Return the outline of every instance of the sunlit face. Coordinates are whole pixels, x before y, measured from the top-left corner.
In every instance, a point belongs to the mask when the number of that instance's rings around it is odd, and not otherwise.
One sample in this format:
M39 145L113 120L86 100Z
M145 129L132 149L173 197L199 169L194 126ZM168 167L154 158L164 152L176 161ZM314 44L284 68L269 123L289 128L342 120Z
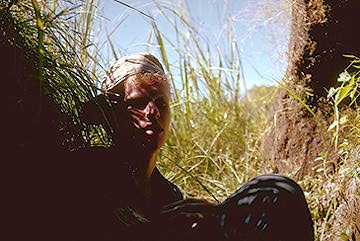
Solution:
M130 115L131 123L134 128L134 136L135 142L140 144L143 148L154 151L158 150L165 142L169 127L170 119L170 111L169 107L170 97L170 93L168 81L163 77L147 73L142 75L135 75L128 78L124 85L124 100L126 104L126 108Z

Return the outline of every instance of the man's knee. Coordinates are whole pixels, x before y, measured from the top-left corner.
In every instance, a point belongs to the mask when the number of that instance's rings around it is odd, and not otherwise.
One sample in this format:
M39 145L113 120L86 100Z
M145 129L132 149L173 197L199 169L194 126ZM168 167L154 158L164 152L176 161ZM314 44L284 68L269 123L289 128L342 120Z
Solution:
M310 213L302 190L296 182L284 176L269 174L259 176L252 179L240 188L223 203L223 212L220 218L223 227L226 233L234 239L256 237L257 240L275 240L279 238L284 238L287 240L313 240L313 231Z

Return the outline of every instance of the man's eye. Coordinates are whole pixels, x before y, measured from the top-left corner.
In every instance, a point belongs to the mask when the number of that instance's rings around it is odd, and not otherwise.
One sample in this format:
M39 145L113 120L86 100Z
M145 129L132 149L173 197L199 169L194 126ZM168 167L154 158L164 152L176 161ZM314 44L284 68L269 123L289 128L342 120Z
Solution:
M130 100L126 101L128 105L129 106L133 107L137 109L145 109L145 106L146 108L148 102L147 99L144 99L140 98L142 99L138 99Z

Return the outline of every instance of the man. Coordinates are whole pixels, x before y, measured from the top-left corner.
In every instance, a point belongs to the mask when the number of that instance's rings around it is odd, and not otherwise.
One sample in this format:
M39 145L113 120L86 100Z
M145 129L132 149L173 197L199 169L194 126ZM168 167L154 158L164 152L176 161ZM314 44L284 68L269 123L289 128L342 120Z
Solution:
M163 177L155 166L159 152L167 137L170 121L170 86L160 62L151 54L141 53L122 57L111 66L106 74L106 78L101 87L103 94L97 97L91 105L85 106L83 117L88 123L102 123L111 135L112 139L112 147L106 150L90 150L93 160L95 155L101 160L103 173L101 188L96 191L100 196L107 196L100 203L103 207L99 207L100 212L107 213L108 217L112 219L111 232L107 234L109 239L113 236L129 235L130 226L145 222L158 216L163 206L182 199L182 194L178 188ZM128 226L128 230L121 228ZM98 212L99 216L104 215ZM106 231L106 226L102 225ZM132 235L137 235L135 231Z
M182 195L178 188L163 177L157 170L155 165L160 148L165 142L169 127L170 117L170 94L169 85L160 62L152 54L134 54L122 58L110 67L102 87L103 94L97 98L106 115L102 122L113 137L113 147L97 157L101 160L102 169L96 171L102 178L102 184L97 184L96 199L100 198L93 219L102 220L102 225L93 225L103 232L102 240L122 239L123 240L196 240L271 241L286 240L309 241L313 240L313 232L310 214L302 190L294 181L280 175L265 175L254 178L243 186L220 205L214 204L199 200L183 200Z

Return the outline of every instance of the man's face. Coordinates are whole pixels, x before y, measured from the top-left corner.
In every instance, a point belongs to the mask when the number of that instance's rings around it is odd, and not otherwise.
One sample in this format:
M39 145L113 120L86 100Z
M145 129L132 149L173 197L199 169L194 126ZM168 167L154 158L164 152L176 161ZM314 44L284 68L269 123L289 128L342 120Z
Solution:
M170 110L169 108L170 94L168 81L159 79L149 74L141 78L140 76L131 76L124 85L124 100L127 106L127 110L130 114L131 123L134 128L134 133L133 137L135 142L139 144L144 148L151 151L156 151L164 144L168 132L170 120Z

